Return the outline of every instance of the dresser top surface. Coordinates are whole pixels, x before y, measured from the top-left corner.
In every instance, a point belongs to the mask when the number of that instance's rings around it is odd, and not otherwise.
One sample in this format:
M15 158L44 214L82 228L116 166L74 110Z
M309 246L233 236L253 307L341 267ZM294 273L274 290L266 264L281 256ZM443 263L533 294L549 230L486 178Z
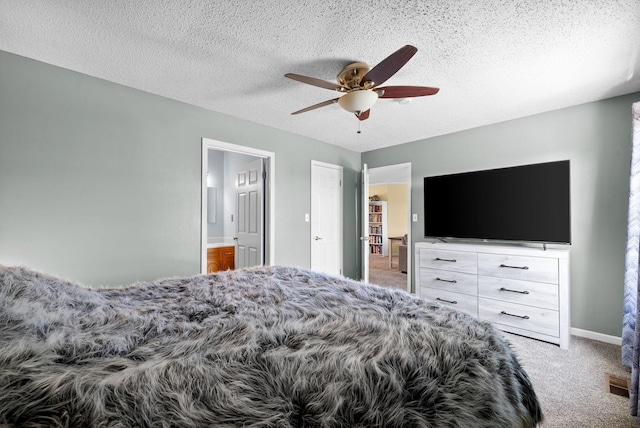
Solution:
M479 253L505 254L514 255L520 255L536 257L550 257L564 259L569 259L570 248L564 246L559 248L558 246L544 248L542 244L532 245L511 245L507 244L503 245L476 243L454 243L432 242L415 242L415 250L418 251L421 249L455 251L461 251Z

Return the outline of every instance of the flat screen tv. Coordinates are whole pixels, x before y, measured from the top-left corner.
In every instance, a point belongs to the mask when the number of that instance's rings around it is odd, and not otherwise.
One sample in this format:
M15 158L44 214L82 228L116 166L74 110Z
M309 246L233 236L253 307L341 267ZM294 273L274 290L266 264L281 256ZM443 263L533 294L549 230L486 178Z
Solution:
M559 243L567 244L571 243L570 210L570 165L568 160L553 162L429 177L424 177L424 223L425 237L482 240Z

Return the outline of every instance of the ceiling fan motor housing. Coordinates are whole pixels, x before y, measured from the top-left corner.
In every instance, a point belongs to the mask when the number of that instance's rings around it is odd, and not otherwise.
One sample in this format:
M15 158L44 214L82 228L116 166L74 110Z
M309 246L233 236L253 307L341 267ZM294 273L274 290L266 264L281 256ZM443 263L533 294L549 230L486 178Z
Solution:
M351 89L355 89L360 87L360 83L362 79L367 73L370 69L369 65L365 63L361 62L355 62L344 67L337 76L336 81L341 85L347 88Z

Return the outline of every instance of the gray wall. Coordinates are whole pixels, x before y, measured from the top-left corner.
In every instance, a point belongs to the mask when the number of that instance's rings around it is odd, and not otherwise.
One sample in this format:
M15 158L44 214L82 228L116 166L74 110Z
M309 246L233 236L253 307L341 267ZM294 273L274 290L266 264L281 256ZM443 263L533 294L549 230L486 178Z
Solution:
M167 276L197 274L200 270L201 208L201 139L205 137L273 152L276 156L275 263L310 267L310 231L303 214L310 211L310 160L314 159L343 166L347 185L344 190L344 231L356 230L356 216L352 209L360 166L360 154L333 146L56 67L0 51L0 264L22 265L89 285L115 285ZM345 272L348 276L357 277L357 242L346 238L343 251Z
M572 327L615 336L621 336L623 295L623 281L631 139L631 104L640 99L640 93L582 105L384 149L363 153L362 161L373 167L412 161L412 212L419 214L419 222L413 223L412 242L424 241L422 179L427 176L566 159L571 160L572 224L571 266L571 313Z

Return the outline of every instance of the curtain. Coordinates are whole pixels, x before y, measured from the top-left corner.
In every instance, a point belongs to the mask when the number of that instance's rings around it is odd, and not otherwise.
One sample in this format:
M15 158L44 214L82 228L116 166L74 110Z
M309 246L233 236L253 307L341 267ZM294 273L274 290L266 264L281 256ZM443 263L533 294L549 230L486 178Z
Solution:
M640 102L632 105L632 144L627 235L625 266L624 287L623 327L622 336L622 361L624 365L631 368L630 410L632 415L638 416L640 379L640 328L636 328L640 310L638 306L639 296L639 279L640 257L639 247L640 239Z

